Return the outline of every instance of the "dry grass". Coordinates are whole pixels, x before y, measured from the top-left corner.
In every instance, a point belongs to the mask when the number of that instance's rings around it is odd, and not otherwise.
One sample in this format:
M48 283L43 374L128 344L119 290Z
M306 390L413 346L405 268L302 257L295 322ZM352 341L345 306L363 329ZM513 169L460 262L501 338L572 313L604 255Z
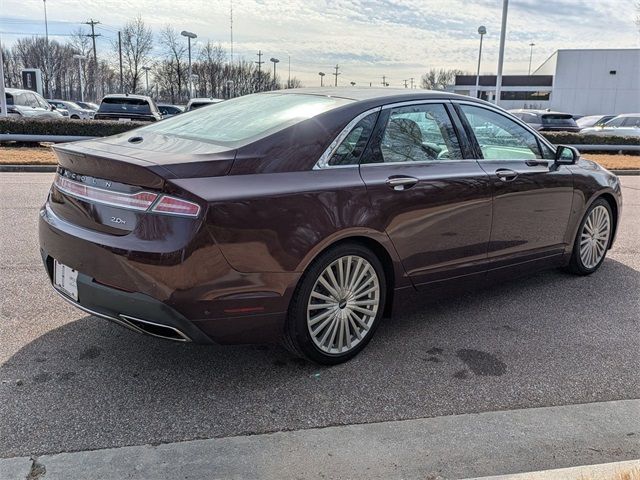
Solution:
M0 164L22 164L37 165L56 164L56 158L50 148L46 147L12 147L0 146ZM640 156L626 155L600 154L593 154L585 153L583 157L597 162L608 169L627 170L640 170Z
M57 163L55 155L49 147L12 147L0 146L0 164L44 165Z
M634 470L622 472L617 473L613 480L640 480L640 469L636 468L632 469Z

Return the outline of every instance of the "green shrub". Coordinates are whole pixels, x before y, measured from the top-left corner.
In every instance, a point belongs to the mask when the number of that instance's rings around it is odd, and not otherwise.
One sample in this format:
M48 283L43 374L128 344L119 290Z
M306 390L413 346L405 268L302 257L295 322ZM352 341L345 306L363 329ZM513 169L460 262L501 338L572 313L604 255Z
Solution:
M539 132L552 143L556 145L564 144L565 145L640 145L640 138L636 137L620 136L604 136L583 134L566 132Z
M125 122L94 120L42 119L6 118L0 117L0 134L46 135L84 136L93 137L100 137L112 135L125 132L141 126L148 125L146 122Z

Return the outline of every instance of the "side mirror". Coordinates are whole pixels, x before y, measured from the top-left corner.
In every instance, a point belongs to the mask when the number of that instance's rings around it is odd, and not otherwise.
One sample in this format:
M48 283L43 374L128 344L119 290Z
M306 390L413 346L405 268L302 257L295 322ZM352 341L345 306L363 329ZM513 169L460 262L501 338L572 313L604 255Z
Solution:
M572 165L576 163L580 157L580 152L576 148L569 146L563 145L559 145L556 150L555 163L559 165Z
M57 107L56 106L51 104L50 107L50 108L52 111L56 111L57 109Z

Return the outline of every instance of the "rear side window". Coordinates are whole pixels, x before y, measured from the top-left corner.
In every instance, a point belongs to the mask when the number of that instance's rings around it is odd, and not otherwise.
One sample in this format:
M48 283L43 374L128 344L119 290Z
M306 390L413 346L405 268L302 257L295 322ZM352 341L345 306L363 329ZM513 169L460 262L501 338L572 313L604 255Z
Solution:
M222 102L167 119L150 126L142 127L139 132L146 131L197 140L208 141L221 145L236 146L253 141L331 110L353 102L353 100L334 97L304 94L288 94L267 93L249 95Z
M99 111L102 113L120 113L143 114L151 114L151 108L148 101L142 99L113 97L115 98L104 98L100 106Z
M14 105L14 97L12 94L6 93L5 92L5 96L7 105Z
M540 150L536 136L518 123L500 114L488 109L467 105L459 105L472 129L482 152L483 158L487 160L522 160L542 158Z
M369 115L358 122L354 128L350 131L342 142L333 153L328 163L329 166L338 166L357 165L375 125L378 114L377 112Z
M640 127L640 117L627 117L624 122L623 126L626 127Z

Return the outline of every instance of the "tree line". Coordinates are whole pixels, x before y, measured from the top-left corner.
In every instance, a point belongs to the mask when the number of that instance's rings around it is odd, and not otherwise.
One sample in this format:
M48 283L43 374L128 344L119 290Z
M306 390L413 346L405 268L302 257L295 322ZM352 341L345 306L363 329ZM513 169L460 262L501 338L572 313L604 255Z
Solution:
M94 55L93 46L89 37L80 29L73 32L68 41L63 43L53 39L47 40L43 37L27 37L17 40L11 48L2 48L6 87L21 88L21 70L25 68L38 68L42 71L43 92L47 98L79 100L81 80L84 88L84 99L96 101L106 94L118 93L149 94L158 101L184 104L189 98L188 52L186 40L172 26L166 26L156 33L139 17L126 22L120 33L120 40L113 41L108 51ZM274 89L302 87L300 80L294 77L283 82L279 77L274 78L269 70L260 69L255 62L243 60L230 63L227 58L227 51L220 45L210 41L192 50L192 73L193 97L227 98ZM75 58L76 53L84 57L81 63Z

